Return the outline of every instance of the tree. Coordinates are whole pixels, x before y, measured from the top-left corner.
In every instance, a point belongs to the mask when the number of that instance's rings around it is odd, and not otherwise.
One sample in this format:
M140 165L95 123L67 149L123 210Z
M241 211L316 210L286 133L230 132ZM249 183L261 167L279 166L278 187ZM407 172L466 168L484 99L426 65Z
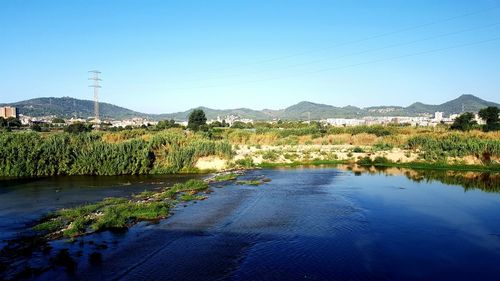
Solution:
M32 130L37 132L41 132L42 131L42 127L38 124L34 123L36 124L34 124L29 128Z
M53 124L64 124L65 122L65 120L61 118L56 118L58 117L52 119L52 121Z
M253 128L252 124L248 123L249 124L239 121L235 121L231 126L231 128L240 129L249 129Z
M65 132L74 133L90 132L92 129L92 125L90 124L86 124L79 122L78 122L71 124L63 129Z
M0 127L12 128L17 127L21 127L22 125L21 121L19 119L12 117L11 117L6 118L8 119L0 118Z
M478 123L474 120L474 114L470 113L471 112L466 112L459 116L455 119L453 125L452 123L451 129L456 130L467 131L471 129L471 127Z
M169 120L163 120L159 121L157 125L156 126L157 129L161 130L171 128L178 127L179 125L175 123L175 120L171 119Z
M199 109L194 109L190 114L188 120L188 128L192 130L197 131L203 128L204 127L206 127L206 123L207 119L203 110Z
M211 125L208 125L212 128L218 128L223 127L223 124L219 121L215 121L209 124Z
M500 123L499 118L500 108L491 106L480 110L478 115L484 120L486 121L486 125L483 127L484 131L491 131L500 130Z

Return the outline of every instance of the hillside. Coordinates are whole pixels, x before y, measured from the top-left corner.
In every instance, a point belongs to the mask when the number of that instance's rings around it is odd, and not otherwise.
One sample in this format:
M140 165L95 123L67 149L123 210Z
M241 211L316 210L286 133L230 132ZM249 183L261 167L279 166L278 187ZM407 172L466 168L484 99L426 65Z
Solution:
M90 100L83 100L66 97L59 98L47 97L43 97L7 104L1 104L1 106L8 105L17 107L19 115L20 114L36 117L53 115L65 118L78 117L85 118L94 116L94 102ZM137 112L108 103L99 103L101 118L110 118L117 119L135 117L143 117L148 115L146 114Z
M339 117L350 118L355 118L361 116L363 116L364 110L359 108L350 106L344 107L335 107L330 105L320 104L304 101L284 109L279 116L279 118L287 120L307 120L309 117L313 120L331 118Z
M455 99L447 102L437 106L438 110L450 114L448 113L453 113L462 112L462 110L466 112L477 112L481 109L489 106L493 106L500 107L500 105L496 103L483 100L473 95L463 95ZM462 108L463 105L463 110Z
M280 110L267 109L261 110L255 110L246 108L228 109L213 109L205 107L196 107L204 110L208 119L215 119L219 116L236 115L242 118L257 120L271 120L275 119L290 120L307 120L309 116L313 120L332 118L359 118L367 116L409 116L430 115L437 111L441 111L448 115L465 111L476 112L483 108L490 106L500 107L500 104L483 100L473 95L462 95L455 99L438 105L433 105L416 102L407 107L395 106L378 106L363 108L352 106L341 107L304 101ZM37 98L4 105L9 105L17 107L20 114L37 117L42 116L53 115L66 118L75 117L87 118L93 116L94 109L93 101L76 99L68 97L61 98ZM150 114L142 113L107 103L100 103L100 110L102 119L119 119L135 117L143 117L155 120L170 119L181 121L187 120L188 116L193 109L180 112L164 114Z
M242 118L246 118L256 120L267 120L272 119L272 115L263 111L259 111L246 108L231 109L223 110L213 109L205 107L198 107L186 111L168 114L152 115L151 114L152 118L159 119L168 119L183 120L187 120L190 113L195 109L202 109L209 120L211 119L215 119L219 116L223 116L234 115L239 116Z

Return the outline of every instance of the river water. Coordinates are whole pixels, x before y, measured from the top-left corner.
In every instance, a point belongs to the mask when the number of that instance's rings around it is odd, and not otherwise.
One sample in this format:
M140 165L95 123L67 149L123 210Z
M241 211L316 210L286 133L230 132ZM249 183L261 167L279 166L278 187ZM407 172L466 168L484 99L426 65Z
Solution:
M77 262L77 267L71 271L62 267L54 267L38 275L39 280L63 280L67 279L88 280L500 280L500 193L495 192L500 188L498 175L479 175L468 173L460 176L441 173L427 175L414 171L388 171L382 172L324 167L249 171L245 177L265 176L273 181L260 186L246 186L230 184L220 187L215 185L207 200L178 206L171 217L156 224L142 223L123 233L104 232L84 237L72 243L65 241L51 242L55 250L67 248ZM186 180L178 178L133 180L122 178L109 178L104 182L89 184L83 177L78 180L62 180L48 179L35 182L12 184L1 191L0 226L4 237L16 230L10 218L13 213L23 222L40 216L46 210L111 196L121 196L151 188L168 181ZM35 265L53 255L53 253L34 255L30 264ZM89 262L89 254L96 251L102 254L102 263ZM95 186L93 191L88 190L87 185Z

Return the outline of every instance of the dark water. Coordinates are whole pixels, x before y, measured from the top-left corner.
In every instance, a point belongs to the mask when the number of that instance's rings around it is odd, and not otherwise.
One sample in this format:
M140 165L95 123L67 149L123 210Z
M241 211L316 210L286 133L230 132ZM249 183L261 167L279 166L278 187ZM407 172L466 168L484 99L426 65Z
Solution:
M209 199L177 208L174 215L158 224L143 223L124 233L105 232L85 237L81 243L53 242L54 249L68 248L79 264L73 273L60 268L47 271L38 278L42 280L78 279L83 280L500 280L500 194L495 192L500 184L497 176L466 174L459 180L447 174L438 180L436 174L427 177L415 171L378 173L362 171L353 172L334 168L296 169L252 171L247 176L265 175L273 181L261 186L228 185L223 188L215 188ZM102 264L89 263L88 255L93 250L102 253ZM6 209L2 204L2 216Z
M150 190L195 177L201 177L198 175L171 175L167 176L120 176L108 177L104 176L98 177L81 176L67 177L51 177L39 179L0 180L0 249L4 246L6 240L11 238L48 212L65 207L69 207L101 200L106 197L117 197L126 196L146 190Z

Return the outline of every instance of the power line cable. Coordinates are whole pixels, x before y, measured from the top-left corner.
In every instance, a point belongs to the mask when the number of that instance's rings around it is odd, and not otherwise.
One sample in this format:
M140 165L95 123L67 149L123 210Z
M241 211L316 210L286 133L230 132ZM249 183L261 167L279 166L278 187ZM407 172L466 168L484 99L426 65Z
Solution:
M407 27L383 33L370 36L363 38L339 43L321 48L313 49L292 54L270 58L252 62L232 65L223 67L215 68L209 70L184 73L184 74L188 74L201 73L209 71L215 71L231 69L246 66L267 63L275 61L283 60L316 52L330 49L353 44L359 43L375 39L381 38L408 31L430 26L454 20L476 15L494 10L500 8L497 6L493 6L486 8L442 19L428 22L423 24L412 26Z
M398 59L416 56L448 50L482 44L500 40L500 37L496 37L490 39L461 44L451 46L447 47L428 50L420 52L407 54L403 55L386 58L364 62L353 64L337 67L330 67L317 70L313 71L305 72L289 75L280 76L262 79L247 81L232 83L214 85L210 85L198 87L174 88L168 90L183 90L192 89L213 88L239 85L250 84L268 81L281 79L300 76L314 74L329 71L343 69L382 62L395 60Z
M284 69L293 68L308 65L319 63L327 61L336 60L348 57L389 49L397 47L404 46L427 41L451 36L463 33L489 28L496 26L500 24L500 22L496 22L498 23L494 23L461 30L432 36L410 41L387 45L382 47L374 48L352 53L336 57L314 60L302 63L295 64L283 66L262 70L245 73L244 74L240 73L236 74L213 77L180 81L182 83L202 81L217 79L223 79L228 78L245 76L251 74L255 74L277 70Z

